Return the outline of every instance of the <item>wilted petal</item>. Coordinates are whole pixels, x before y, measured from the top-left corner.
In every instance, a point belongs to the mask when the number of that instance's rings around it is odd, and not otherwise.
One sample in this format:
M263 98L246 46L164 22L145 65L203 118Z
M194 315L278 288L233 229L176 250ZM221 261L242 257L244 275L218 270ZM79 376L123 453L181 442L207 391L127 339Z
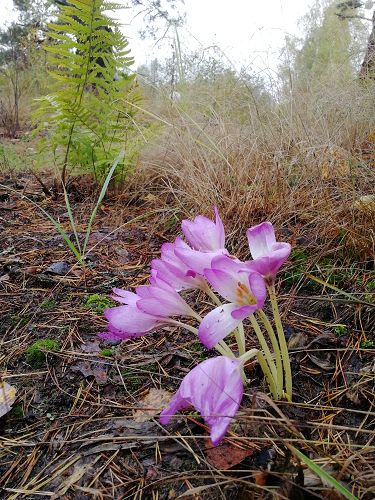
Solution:
M160 414L160 422L164 425L168 423L173 415L179 411L192 405L198 410L210 429L211 440L214 445L218 445L223 438L231 421L238 409L242 399L244 390L241 375L241 365L239 361L225 356L220 356L203 361L186 375L168 407Z
M186 238L195 250L206 252L216 251L225 247L225 235L224 228L216 207L214 209L216 218L215 222L201 215L197 216L193 221L185 220L182 221L182 230Z
M199 327L199 338L204 345L209 349L214 347L217 343L223 339L236 328L242 319L247 316L247 314L240 318L234 318L231 312L238 310L239 306L233 303L225 304L214 309L205 316Z

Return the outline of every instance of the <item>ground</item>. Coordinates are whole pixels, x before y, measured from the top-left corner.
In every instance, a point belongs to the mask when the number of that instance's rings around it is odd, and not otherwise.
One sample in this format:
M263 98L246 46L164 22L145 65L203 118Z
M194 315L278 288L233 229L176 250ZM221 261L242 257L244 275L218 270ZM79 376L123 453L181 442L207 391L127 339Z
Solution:
M101 341L96 334L106 329L102 310L112 304L108 296L114 286L130 289L147 281L150 260L158 255L162 243L178 234L181 215L168 201L129 193L109 193L98 213L89 241L90 252L84 266L79 265L52 224L39 209L37 204L56 218L68 231L69 219L63 195L47 196L34 176L20 170L13 174L3 173L0 182L0 238L0 363L2 379L17 389L13 409L0 419L0 498L114 498L119 499L230 498L341 498L292 455L287 444L297 447L338 480L358 498L369 499L375 496L374 423L374 339L373 275L364 265L354 276L368 291L358 301L336 294L314 282L298 288L304 256L303 249L296 253L279 288L283 320L288 334L293 369L294 403L274 402L268 397L261 372L255 363L247 368L251 381L239 412L223 444L217 448L212 447L204 424L197 414L189 410L177 417L166 428L159 424L157 415L184 375L201 360L215 353L205 351L191 333L174 328L117 344ZM97 191L84 179L77 179L70 189L79 238L83 239L87 220ZM47 187L52 185L49 172L39 175ZM187 299L195 303L197 296L190 294ZM249 346L257 343L250 334ZM48 342L34 346L39 339ZM142 406L150 411L141 413Z

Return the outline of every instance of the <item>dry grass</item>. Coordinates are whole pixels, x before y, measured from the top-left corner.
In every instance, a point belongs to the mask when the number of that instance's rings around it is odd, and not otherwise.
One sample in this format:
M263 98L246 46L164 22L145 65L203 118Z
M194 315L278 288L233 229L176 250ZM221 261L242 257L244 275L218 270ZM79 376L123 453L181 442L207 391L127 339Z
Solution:
M251 224L267 219L294 232L296 228L311 241L317 239L321 251L328 251L336 245L339 237L345 234L345 245L353 250L362 258L373 259L375 210L371 198L361 204L361 197L375 195L375 85L350 82L338 88L337 79L320 87L294 91L288 95L279 90L273 103L263 95L255 96L251 89L238 79L226 81L224 77L217 87L196 84L181 90L182 98L179 103L161 102L154 106L155 113L170 125L164 125L161 135L146 149L138 175L138 188L168 193L174 197L174 202L184 213L211 212L213 204L217 204L225 220L238 235Z

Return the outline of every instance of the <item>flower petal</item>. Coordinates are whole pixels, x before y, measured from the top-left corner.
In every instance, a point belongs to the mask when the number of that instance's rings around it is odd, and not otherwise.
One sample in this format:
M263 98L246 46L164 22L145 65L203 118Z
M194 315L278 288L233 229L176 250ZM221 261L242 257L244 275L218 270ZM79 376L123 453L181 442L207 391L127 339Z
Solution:
M234 277L230 274L219 269L205 269L204 275L213 288L224 298L231 302L236 302L236 290L237 284L239 280Z
M138 308L145 313L157 316L167 317L179 315L186 316L192 316L192 311L190 307L186 302L176 291L171 288L169 290L160 288L153 285L148 286L149 297L141 298L137 303Z
M252 227L247 230L247 236L251 254L252 258L255 259L268 255L271 250L271 246L276 243L275 232L272 224L268 221Z
M157 270L156 277L159 277L171 286L176 291L201 288L204 284L204 280L201 276L197 276L195 272L193 276L189 275L190 271L187 266L185 266L181 260L179 260L180 264L179 268L176 264L158 259L154 259L151 263L152 269Z
M192 405L198 410L209 427L212 442L216 447L223 438L231 421L238 409L242 399L244 390L240 370L241 366L240 361L223 356L219 356L202 362L187 374L183 380L178 390L167 407L161 412L160 421L163 425L167 424L175 413Z
M132 292L118 288L113 288L113 295L111 295L111 298L116 301L124 304L133 305L139 300L139 296L136 294Z
M291 246L289 243L281 242L279 243L275 243L272 247L273 249L269 255L256 259L252 261L248 261L246 264L248 268L255 271L259 273L267 279L276 275L278 271L288 258L291 252Z
M125 332L131 335L134 334L141 334L146 333L163 324L163 320L160 318L142 312L137 306L126 305L116 307L107 309L104 311L104 315L109 322L109 329L121 332Z
M204 345L209 349L214 347L219 341L223 339L237 327L241 320L233 317L232 312L240 308L238 305L233 303L225 304L214 309L205 316L199 327L199 338Z
M214 207L216 221L214 222L206 217L199 215L193 221L187 220L183 220L181 226L185 237L195 250L206 252L214 251L225 248L225 235L224 228L216 207Z

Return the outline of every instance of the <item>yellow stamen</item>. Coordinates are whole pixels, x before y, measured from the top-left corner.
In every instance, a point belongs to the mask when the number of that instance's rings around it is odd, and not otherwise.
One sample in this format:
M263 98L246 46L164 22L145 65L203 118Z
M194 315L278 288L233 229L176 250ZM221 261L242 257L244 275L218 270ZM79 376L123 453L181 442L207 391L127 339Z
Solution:
M249 288L244 284L240 282L238 282L236 290L236 294L237 302L240 305L253 305L257 303L257 299L256 298L251 292Z

